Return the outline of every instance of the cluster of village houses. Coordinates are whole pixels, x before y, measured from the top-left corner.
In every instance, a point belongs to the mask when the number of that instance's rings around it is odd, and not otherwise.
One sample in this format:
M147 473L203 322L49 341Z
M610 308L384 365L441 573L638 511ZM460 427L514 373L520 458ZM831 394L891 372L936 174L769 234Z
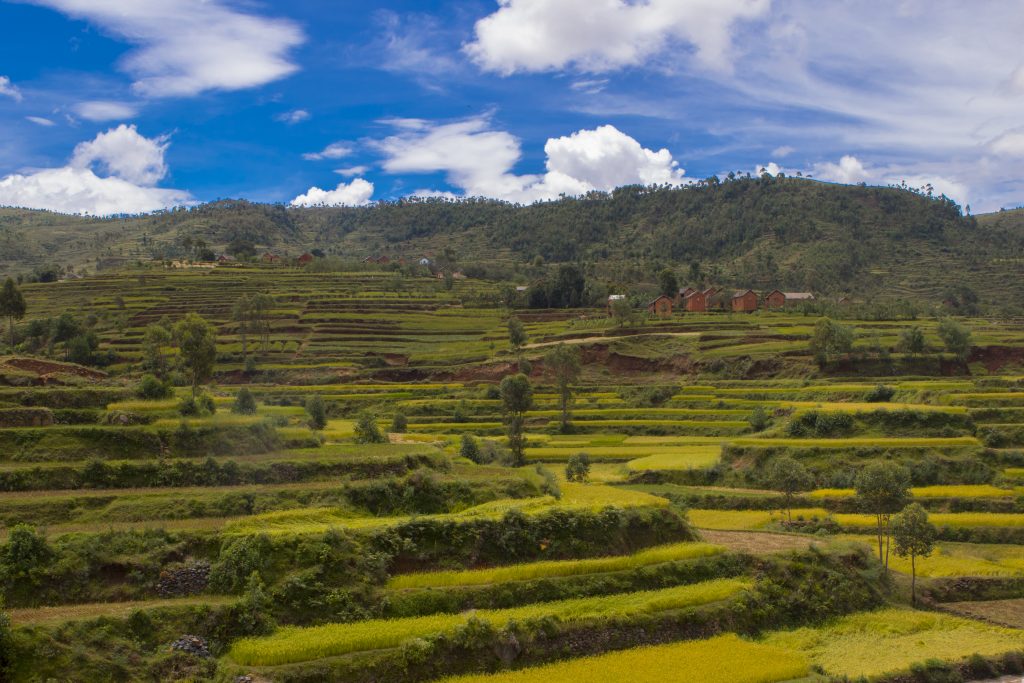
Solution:
M797 304L814 301L814 294L807 292L785 292L775 289L761 296L752 290L729 291L714 287L703 290L688 287L678 291L675 297L663 294L648 303L646 307L649 314L664 318L670 317L675 309L691 312L725 311L742 312L754 312L761 308L770 309L780 309ZM607 305L610 316L615 301L627 299L625 295L615 294L609 296Z

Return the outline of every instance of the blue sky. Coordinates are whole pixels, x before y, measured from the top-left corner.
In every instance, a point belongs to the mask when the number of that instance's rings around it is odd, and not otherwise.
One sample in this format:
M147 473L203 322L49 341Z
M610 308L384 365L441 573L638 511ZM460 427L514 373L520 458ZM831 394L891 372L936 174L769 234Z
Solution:
M130 3L119 0L0 1L0 204L99 214L143 211L228 197L287 203L357 204L415 194L482 195L524 203L632 183L680 183L730 171L800 173L831 182L927 185L981 211L1021 204L1024 191L1024 3L1010 0L819 2L815 0L600 0L338 1L170 0Z

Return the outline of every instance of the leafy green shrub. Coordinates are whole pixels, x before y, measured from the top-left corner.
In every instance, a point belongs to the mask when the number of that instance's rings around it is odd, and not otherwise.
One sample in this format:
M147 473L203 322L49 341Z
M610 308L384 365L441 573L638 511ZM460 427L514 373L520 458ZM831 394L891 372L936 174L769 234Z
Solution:
M136 392L139 397L148 400L156 400L168 398L173 395L173 389L169 381L159 379L155 376L151 374L146 374L141 379Z
M747 420L751 426L753 431L758 432L765 430L770 424L770 419L768 414L762 406L758 405L753 410Z
M269 538L264 534L252 536L244 536L225 541L221 549L218 560L212 564L209 576L209 585L212 590L230 593L239 592L245 585L250 585L254 574L259 578L268 565L271 546Z
M365 444L372 443L382 443L386 441L385 437L380 430L374 415L365 409L358 414L354 430L356 442Z
M204 393L196 396L188 395L179 404L178 411L181 416L186 417L198 417L212 415L216 412L216 407L212 397Z
M18 524L10 532L7 543L0 547L0 577L6 581L18 581L33 580L36 571L44 567L51 561L53 554L44 536L38 533L35 528L26 524Z
M254 415L257 411L257 404L254 396L250 390L246 387L242 387L237 394L231 410L232 413L246 415Z
M629 387L619 391L620 397L631 407L659 407L668 402L678 391L678 387L673 385Z
M792 437L798 437L813 436L823 438L839 436L849 433L854 425L854 418L848 413L810 411L793 417L787 427L787 434Z
M394 433L403 433L407 432L408 426L408 420L404 413L399 411L395 415L392 422L390 431Z
M591 467L591 463L589 455L585 452L581 452L571 456L568 461L565 471L567 481L583 483L588 479Z
M311 429L318 430L323 430L327 424L327 412L326 405L322 397L318 395L314 395L306 402L306 411L309 417L309 425Z
M461 438L461 442L459 455L479 464L483 463L481 456L481 452L476 440L471 434L464 434Z
M895 393L895 388L881 384L879 384L865 396L865 402L887 402L891 400Z

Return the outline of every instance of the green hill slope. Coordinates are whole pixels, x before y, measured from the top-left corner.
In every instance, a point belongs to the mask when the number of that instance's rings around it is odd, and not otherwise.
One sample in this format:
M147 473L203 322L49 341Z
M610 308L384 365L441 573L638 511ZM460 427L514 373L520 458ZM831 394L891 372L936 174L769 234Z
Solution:
M130 260L177 257L188 253L184 246L198 240L218 251L243 243L295 255L312 247L351 259L381 253L411 257L453 246L463 264L475 261L501 261L516 267L540 257L546 262L581 261L597 276L613 280L651 279L656 268L673 265L683 275L696 263L710 281L739 287L807 289L826 294L898 297L935 301L964 286L976 291L982 301L993 305L1024 294L1021 272L1024 261L1024 210L967 218L953 202L894 188L833 185L797 178L761 178L703 182L684 188L628 188L520 207L492 200L405 200L359 208L335 207L293 208L231 200L146 216L97 219L15 209L0 209L0 272L25 272L52 263L93 270Z

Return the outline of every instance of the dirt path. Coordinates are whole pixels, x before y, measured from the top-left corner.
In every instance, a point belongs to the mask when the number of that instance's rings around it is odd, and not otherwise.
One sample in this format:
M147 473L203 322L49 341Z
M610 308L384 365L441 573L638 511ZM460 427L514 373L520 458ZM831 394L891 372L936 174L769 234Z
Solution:
M221 605L230 603L238 598L230 596L206 596L156 600L104 603L96 603L13 609L8 611L14 625L63 623L69 621L90 619L103 616L114 617L125 617L139 609L151 609L165 607L205 605Z
M577 345L613 341L621 339L632 339L657 336L662 337L694 337L699 336L700 332L652 332L632 335L605 336L597 336L557 340L527 344L522 347L525 349L530 349L541 348L560 344Z
M745 531L730 531L699 529L701 535L706 542L724 546L731 550L749 553L757 555L763 555L796 550L803 550L813 545L821 545L822 541L808 536L791 534Z

